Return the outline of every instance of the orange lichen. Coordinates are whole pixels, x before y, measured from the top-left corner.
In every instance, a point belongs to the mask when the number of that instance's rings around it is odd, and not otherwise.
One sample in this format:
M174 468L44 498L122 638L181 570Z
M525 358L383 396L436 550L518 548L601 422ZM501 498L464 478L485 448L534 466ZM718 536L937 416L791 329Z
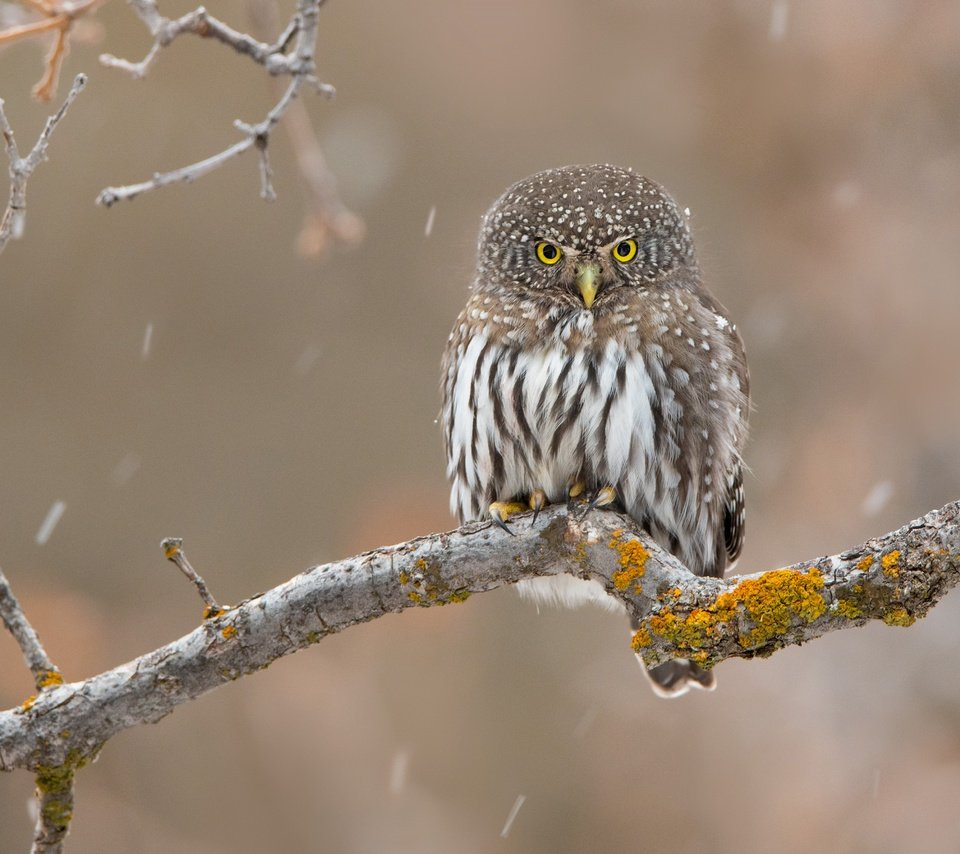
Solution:
M640 580L645 572L645 566L649 553L638 540L622 540L623 531L619 530L614 531L608 544L610 548L617 552L621 569L614 572L611 577L615 588L620 591L625 591L633 585L634 592L640 592L641 588Z
M901 552L898 550L893 550L881 558L882 571L884 575L893 578L898 578L900 571L900 562Z
M856 565L857 570L866 571L871 566L874 560L874 556L869 554L861 559Z
M685 617L679 616L668 607L648 617L647 624L652 632L670 641L679 649L692 650L702 647L714 633L714 627L718 620L717 614L711 610L697 608Z
M640 653L642 649L649 647L652 643L652 638L648 630L642 627L633 634L631 645L635 653Z
M35 694L30 696L20 705L20 710L24 712L28 711L34 704L37 698Z
M768 572L758 577L742 581L731 590L722 594L709 606L694 609L687 615L677 614L668 605L644 619L639 632L633 636L636 650L640 631L667 639L678 651L689 653L699 652L708 647L717 633L718 626L741 619L747 622L746 629L738 633L738 641L742 647L754 649L776 640L793 625L811 623L823 615L828 607L820 591L824 588L823 574L815 567L806 571L784 569ZM705 652L698 659L709 660L709 655Z
M237 634L237 629L234 625L229 625L224 627L221 631L222 636L226 639L229 639Z
M61 673L55 670L49 670L42 673L38 679L38 687L42 689L52 686L63 684L63 677Z

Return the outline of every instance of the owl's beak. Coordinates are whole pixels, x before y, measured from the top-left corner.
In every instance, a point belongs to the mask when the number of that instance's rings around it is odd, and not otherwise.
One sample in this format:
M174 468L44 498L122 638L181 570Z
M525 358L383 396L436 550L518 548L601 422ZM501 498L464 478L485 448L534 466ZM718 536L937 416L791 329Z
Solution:
M588 262L582 262L577 264L576 269L576 284L587 310L591 308L596 296L598 289L599 269L598 265Z

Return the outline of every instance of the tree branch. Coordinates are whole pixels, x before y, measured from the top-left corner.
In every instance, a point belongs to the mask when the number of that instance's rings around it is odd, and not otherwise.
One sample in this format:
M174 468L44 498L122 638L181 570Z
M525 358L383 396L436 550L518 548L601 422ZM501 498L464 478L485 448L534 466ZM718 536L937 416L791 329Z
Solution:
M349 247L360 242L365 235L365 224L359 216L349 209L340 196L336 178L329 167L303 101L299 100L289 106L283 125L292 147L303 179L302 185L306 198L307 209L301 230L296 240L298 253L305 258L320 258L337 242ZM247 0L255 32L260 36L278 30L277 0ZM284 34L277 41L284 44Z
M46 769L38 768L36 776L38 807L32 852L61 852L73 813L75 769L87 759L79 757L77 764ZM62 675L49 657L12 591L4 574L0 569L0 618L17 642L33 675L37 690L42 696L43 692L63 683ZM36 701L37 695L31 695L21 707L21 711L27 710Z
M62 683L62 676L47 654L37 634L24 613L4 574L0 569L0 618L19 646L26 662L34 677L36 688L40 691L52 685Z
M109 207L121 200L132 199L143 193L176 183L189 183L223 165L231 159L254 147L258 150L261 182L261 198L270 201L276 199L268 155L268 147L273 129L296 98L305 83L326 96L334 95L333 87L319 81L314 74L319 8L325 0L298 0L295 14L274 43L267 44L235 30L209 14L201 7L175 20L160 15L155 0L129 0L130 4L148 27L155 40L146 57L137 64L106 54L100 57L102 64L127 71L137 78L143 77L160 51L182 34L189 33L217 40L266 68L271 75L290 75L291 79L276 104L262 121L256 124L235 121L234 126L244 134L244 138L218 153L193 164L164 173L157 173L149 180L135 184L104 188L97 197L97 203Z
M57 112L49 118L35 145L26 157L20 158L12 128L9 123L3 109L4 102L0 98L0 133L4 140L9 162L10 186L8 206L0 222L0 254L10 238L17 239L21 237L24 229L26 210L26 190L27 182L38 165L45 157L51 134L86 83L86 75L78 74L63 104Z
M191 633L140 658L82 682L51 687L27 707L0 713L0 771L25 767L49 778L56 769L76 770L117 733L134 726L159 721L179 705L350 626L408 608L461 602L473 594L536 576L566 573L600 582L641 624L633 644L650 664L681 655L711 667L726 658L762 656L829 632L877 620L904 627L925 614L960 578L960 503L952 503L906 526L843 553L760 574L722 579L693 577L676 559L656 546L630 518L608 511L594 511L582 518L582 509L548 508L533 527L528 514L512 522L513 537L487 523L470 524L455 531L423 537L308 570L277 587L209 619Z

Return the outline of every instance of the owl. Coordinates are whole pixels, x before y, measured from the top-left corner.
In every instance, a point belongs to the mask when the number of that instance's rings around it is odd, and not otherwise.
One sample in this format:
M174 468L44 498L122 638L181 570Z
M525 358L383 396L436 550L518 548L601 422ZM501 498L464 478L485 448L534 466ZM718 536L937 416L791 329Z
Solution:
M720 576L741 551L745 521L741 453L747 432L748 374L742 340L723 307L704 287L685 213L660 185L627 169L611 165L587 165L546 170L514 184L493 205L483 219L471 294L449 337L442 365L442 426L451 490L451 509L461 522L489 518L506 529L510 514L584 496L591 507L609 505L624 511L697 575ZM692 687L713 689L714 676L688 660L677 659L646 670L656 693L676 697Z

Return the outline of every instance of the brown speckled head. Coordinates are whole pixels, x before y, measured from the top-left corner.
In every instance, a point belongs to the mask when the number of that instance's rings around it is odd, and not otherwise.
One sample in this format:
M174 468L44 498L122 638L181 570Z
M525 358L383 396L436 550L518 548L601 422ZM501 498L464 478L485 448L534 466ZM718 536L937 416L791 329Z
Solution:
M582 257L601 255L604 248L628 238L637 240L638 254L631 264L613 266L621 283L640 285L651 282L680 265L696 268L694 249L685 214L660 185L628 169L609 165L584 165L545 170L514 184L495 202L484 218L479 247L479 283L507 278L535 288L550 287L560 270L536 263L535 250L539 241L548 241Z

